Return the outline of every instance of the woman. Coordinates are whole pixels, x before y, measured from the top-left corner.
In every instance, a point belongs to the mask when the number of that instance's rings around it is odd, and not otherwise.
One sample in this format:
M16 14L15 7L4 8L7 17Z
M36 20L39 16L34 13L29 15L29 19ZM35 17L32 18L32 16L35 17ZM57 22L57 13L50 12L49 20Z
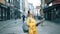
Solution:
M37 34L36 26L34 16L33 18L33 14L31 10L29 11L28 12L27 22L28 30L28 34Z

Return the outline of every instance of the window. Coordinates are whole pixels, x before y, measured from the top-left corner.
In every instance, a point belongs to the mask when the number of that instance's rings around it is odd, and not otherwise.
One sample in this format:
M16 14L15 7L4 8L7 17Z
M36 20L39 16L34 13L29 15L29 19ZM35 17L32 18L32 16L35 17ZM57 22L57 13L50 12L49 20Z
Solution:
M12 0L12 4L13 2L13 0Z
M20 3L22 3L22 0L20 0Z
M20 9L22 9L22 4L20 4Z
M0 21L1 19L1 7L0 9Z
M22 0L20 0L20 10L22 10Z
M19 0L17 0L17 1L18 1Z
M10 0L10 3L13 4L13 0Z
M8 2L8 0L5 1Z
M10 3L10 0L6 0L6 2Z
M11 3L13 3L13 0L6 0L6 2Z
M52 3L50 3L49 6L52 6Z
M0 9L0 18L1 16L1 7Z
M14 0L10 0L10 3L14 2L12 1Z

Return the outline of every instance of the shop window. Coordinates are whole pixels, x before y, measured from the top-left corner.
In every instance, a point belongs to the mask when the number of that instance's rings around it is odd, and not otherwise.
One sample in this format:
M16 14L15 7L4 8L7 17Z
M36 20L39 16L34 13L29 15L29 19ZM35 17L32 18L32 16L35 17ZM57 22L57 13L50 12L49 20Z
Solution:
M8 0L5 1L8 2Z
M1 7L0 9L0 21L1 19Z

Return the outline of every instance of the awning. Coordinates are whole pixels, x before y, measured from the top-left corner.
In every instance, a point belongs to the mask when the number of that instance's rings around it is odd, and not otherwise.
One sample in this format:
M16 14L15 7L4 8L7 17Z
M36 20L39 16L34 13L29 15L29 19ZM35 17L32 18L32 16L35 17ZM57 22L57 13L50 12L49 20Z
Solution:
M7 6L1 3L0 2L0 6L6 8L7 8Z

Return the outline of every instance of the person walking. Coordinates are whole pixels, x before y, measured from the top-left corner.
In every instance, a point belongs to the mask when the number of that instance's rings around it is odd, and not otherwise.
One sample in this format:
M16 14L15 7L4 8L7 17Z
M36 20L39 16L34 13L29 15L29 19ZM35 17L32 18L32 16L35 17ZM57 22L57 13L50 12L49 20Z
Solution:
M29 10L28 12L28 16L26 21L28 28L28 34L37 34L36 24L34 23L36 23L34 18L33 15L32 10Z
M25 15L23 14L22 18L23 16L23 24L25 20Z

